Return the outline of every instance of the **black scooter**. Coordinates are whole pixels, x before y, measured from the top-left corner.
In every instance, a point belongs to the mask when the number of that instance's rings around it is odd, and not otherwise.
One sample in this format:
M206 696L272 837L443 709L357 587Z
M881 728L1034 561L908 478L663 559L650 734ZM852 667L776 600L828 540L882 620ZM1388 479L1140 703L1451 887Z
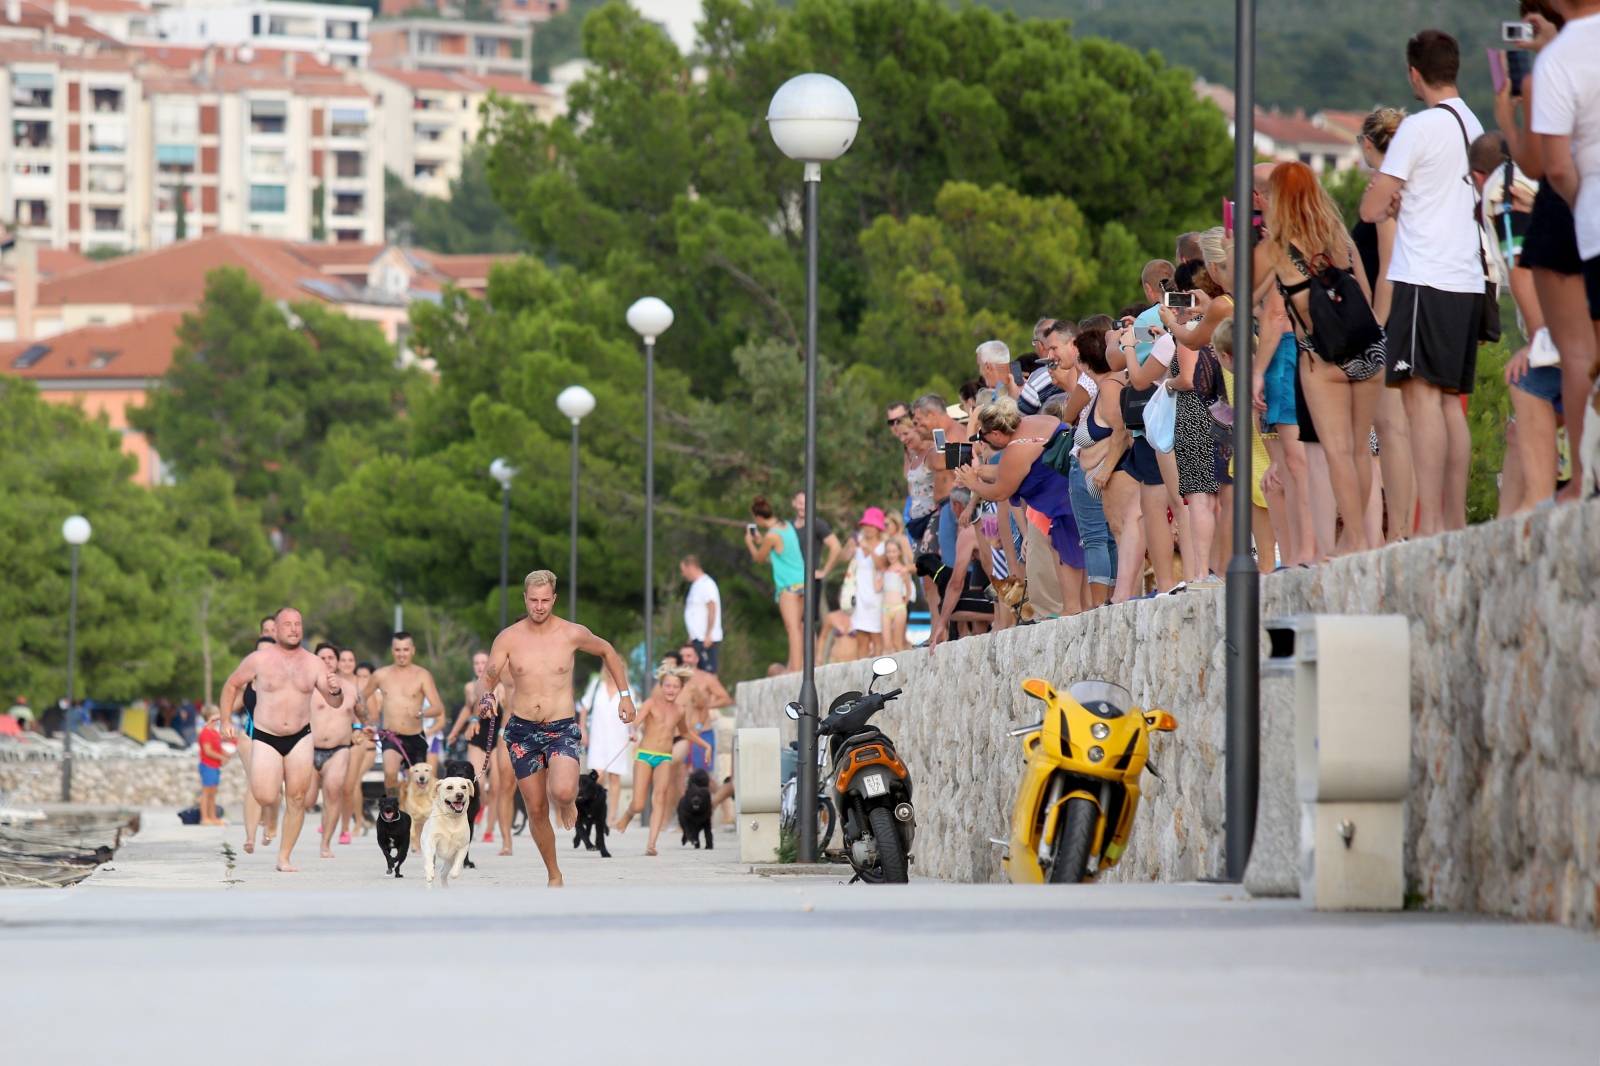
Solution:
M907 883L915 829L911 778L890 737L868 723L878 711L901 694L900 688L880 694L870 691L877 680L898 672L896 660L883 656L872 663L874 678L866 694L853 690L837 697L818 726L819 743L825 736L832 769L823 779L843 822L843 843L857 880L873 883ZM798 720L804 710L799 703L789 703L785 709L791 719Z

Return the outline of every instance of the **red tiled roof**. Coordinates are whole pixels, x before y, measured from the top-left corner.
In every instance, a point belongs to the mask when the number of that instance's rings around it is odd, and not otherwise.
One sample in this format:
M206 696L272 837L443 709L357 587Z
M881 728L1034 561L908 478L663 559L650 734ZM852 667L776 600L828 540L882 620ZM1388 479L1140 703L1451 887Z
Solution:
M117 39L92 27L81 16L69 14L66 25L60 26L55 24L53 6L34 3L24 0L19 11L19 19L15 22L5 18L4 24L42 31L48 28L54 35L101 42L113 46L122 45Z
M151 10L148 6L133 0L69 0L69 12L83 11L99 14L147 14Z
M142 253L123 256L43 282L39 287L37 307L56 307L73 304L124 304L144 308L186 308L198 305L204 294L207 273L220 267L237 266L247 271L271 299L297 300L314 297L300 282L318 275L315 267L294 255L288 242L233 234L214 234ZM14 293L0 294L0 305L13 305Z
M2 41L0 45L0 61L8 65L16 63L37 63L51 65L64 70L104 70L133 71L133 63L127 55L115 52L92 55L75 55L47 50L35 43L27 41Z
M1292 145L1321 145L1348 147L1350 140L1330 131L1320 128L1302 116L1285 115L1280 113L1258 111L1255 117L1255 130L1281 144Z
M325 272L334 273L348 273L358 269L365 271L387 246L382 244L351 243L301 243L290 246L293 255Z
M155 378L164 375L170 365L182 312L166 311L112 326L87 326L42 340L10 342L0 346L0 373L35 379L88 378ZM24 368L14 364L25 352L38 347L47 349L43 356Z
M500 263L513 261L519 257L515 254L463 254L453 255L434 253L419 249L408 249L409 254L443 277L456 282L467 280L486 280L492 267Z
M514 96L549 96L549 90L539 83L511 75L487 74L472 74L467 76L472 80L503 95Z
M371 67L372 73L416 91L435 91L468 92L478 91L476 86L454 73L429 70L405 70L393 67Z

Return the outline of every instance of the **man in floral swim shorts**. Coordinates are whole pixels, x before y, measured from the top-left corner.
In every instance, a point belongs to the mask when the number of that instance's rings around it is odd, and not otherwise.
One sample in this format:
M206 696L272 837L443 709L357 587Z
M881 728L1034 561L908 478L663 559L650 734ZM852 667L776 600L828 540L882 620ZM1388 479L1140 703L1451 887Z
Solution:
M554 831L549 814L552 800L565 830L575 825L580 743L573 690L574 658L579 650L601 658L619 694L618 713L624 723L632 722L635 712L624 662L612 646L583 627L555 616L556 578L550 571L538 570L526 575L524 599L528 615L498 634L490 650L488 666L483 676L479 713L484 718L499 713L493 691L502 680L510 683L509 716L503 719L503 738L528 815L530 831L544 861L551 887L564 883L557 862Z

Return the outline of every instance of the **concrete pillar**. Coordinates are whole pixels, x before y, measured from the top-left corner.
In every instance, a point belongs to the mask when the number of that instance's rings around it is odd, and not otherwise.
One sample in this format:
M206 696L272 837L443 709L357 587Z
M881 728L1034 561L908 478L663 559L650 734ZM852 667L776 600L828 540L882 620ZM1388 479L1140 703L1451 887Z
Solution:
M734 761L735 791L741 862L774 862L778 853L781 800L779 729L773 727L740 728L736 733Z

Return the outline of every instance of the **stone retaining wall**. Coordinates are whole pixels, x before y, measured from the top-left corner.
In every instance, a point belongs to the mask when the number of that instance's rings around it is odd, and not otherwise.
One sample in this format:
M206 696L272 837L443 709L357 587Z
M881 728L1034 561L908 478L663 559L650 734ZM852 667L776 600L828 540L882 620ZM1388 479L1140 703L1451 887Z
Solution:
M1402 614L1411 620L1413 730L1406 858L1408 889L1427 905L1594 927L1600 906L1600 524L1600 501L1559 508L1263 579L1262 618L1302 613ZM1144 601L899 656L904 697L879 714L916 780L919 828L915 871L958 881L994 881L1002 876L992 837L1004 837L1021 762L1019 745L1005 730L1037 720L1037 705L1017 688L1024 677L1044 676L1058 683L1098 676L1127 685L1141 704L1170 708L1181 722L1178 734L1154 738L1152 755L1165 780L1152 780L1118 879L1175 881L1220 875L1223 867L1224 595L1219 590ZM797 695L797 679L777 678L738 685L739 725L780 725L786 742L794 732L781 707ZM823 706L844 689L866 687L865 662L820 668L816 677ZM1264 684L1264 714L1286 716L1291 704ZM1281 782L1263 781L1263 801L1288 794Z
M186 807L198 803L200 785L195 754L178 752L134 758L122 757L96 758L73 757L72 801L76 803L138 808L149 807ZM25 761L0 761L0 793L16 806L60 800L61 764L58 760L36 759ZM245 777L243 765L236 758L225 763L218 792L219 801L232 817L235 811L242 817Z

